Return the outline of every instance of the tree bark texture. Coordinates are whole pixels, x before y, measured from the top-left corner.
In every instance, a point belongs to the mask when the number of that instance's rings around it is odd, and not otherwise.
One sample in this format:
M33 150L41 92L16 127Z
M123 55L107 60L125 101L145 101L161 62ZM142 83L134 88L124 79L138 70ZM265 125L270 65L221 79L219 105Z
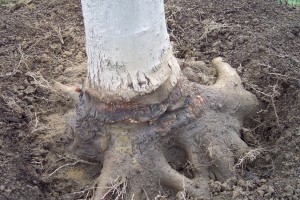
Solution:
M164 7L163 0L132 0L124 1L114 0L110 1L106 0L83 0L82 5L84 20L86 39L86 48L88 60L88 80L87 85L101 100L106 102L119 101L128 101L135 97L152 92L164 83L169 84L171 88L176 84L180 69L173 55L167 31L164 13Z
M127 104L113 104L105 105L85 91L81 95L74 122L69 128L70 144L66 149L81 158L91 161L102 163L102 171L96 182L96 189L93 198L98 199L154 199L158 194L162 194L166 189L175 193L179 191L187 195L199 198L209 197L209 190L208 185L210 178L222 181L235 175L235 161L242 155L250 150L246 143L242 141L239 134L245 119L253 115L257 109L258 103L254 95L244 90L240 78L236 72L229 64L222 62L222 58L217 58L213 62L218 72L218 78L215 84L211 86L206 86L191 82L182 76L178 79L178 83L165 101L161 103L149 105Z

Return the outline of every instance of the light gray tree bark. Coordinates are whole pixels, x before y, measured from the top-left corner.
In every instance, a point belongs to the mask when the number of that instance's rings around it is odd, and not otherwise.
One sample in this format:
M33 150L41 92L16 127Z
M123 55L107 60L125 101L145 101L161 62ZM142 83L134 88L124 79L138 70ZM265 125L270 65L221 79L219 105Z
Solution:
M176 84L180 69L173 56L165 21L163 0L130 0L126 1L114 0L83 0L82 3L86 40L86 48L88 60L88 82L89 88L93 89L100 99L106 102L115 101L128 101L134 97L152 92L167 81L172 87Z

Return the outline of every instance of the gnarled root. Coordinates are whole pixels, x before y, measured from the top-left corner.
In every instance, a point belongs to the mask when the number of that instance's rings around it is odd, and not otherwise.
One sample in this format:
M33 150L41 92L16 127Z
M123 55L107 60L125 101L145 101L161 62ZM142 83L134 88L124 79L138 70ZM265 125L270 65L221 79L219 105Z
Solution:
M239 134L244 119L254 114L258 106L257 99L250 93L244 90L240 78L236 72L229 64L222 62L222 58L212 60L218 71L218 78L214 86L205 86L190 82L183 77L179 81L177 86L166 101L159 104L145 106L132 103L105 105L84 91L81 95L76 117L76 124L72 129L73 138L68 149L82 158L99 162L103 164L101 174L97 181L94 199L153 199L159 193L167 195L166 188L173 191L182 191L182 194L201 198L209 196L208 182L211 177L222 181L235 175L234 167L235 161L240 155L249 150L248 146L241 140Z

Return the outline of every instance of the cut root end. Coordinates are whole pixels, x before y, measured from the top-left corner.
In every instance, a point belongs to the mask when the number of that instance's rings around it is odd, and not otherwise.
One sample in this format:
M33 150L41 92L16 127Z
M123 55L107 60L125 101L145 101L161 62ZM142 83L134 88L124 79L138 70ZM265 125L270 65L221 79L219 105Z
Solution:
M55 81L53 84L56 89L64 96L66 96L70 98L76 103L80 102L79 101L79 94L81 91L80 87L78 86L71 86L63 85L62 83Z

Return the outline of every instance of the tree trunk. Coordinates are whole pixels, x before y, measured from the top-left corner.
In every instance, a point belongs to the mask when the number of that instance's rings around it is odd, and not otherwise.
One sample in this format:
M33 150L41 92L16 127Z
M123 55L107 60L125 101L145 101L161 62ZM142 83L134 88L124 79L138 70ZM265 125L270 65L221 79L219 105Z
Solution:
M82 3L86 37L86 46L88 61L88 88L92 90L101 100L106 102L123 101L130 101L132 98L152 92L164 83L168 84L171 88L176 84L180 69L172 53L165 21L163 0L155 0L149 1L145 0L135 1L131 0L124 3L115 0L111 1L106 1L84 0Z
M102 168L100 176L96 181L93 199L153 199L161 194L173 198L178 191L177 197L183 199L189 196L205 198L209 196L209 190L208 183L210 178L222 181L235 175L234 168L236 159L250 149L238 136L245 119L255 113L258 104L256 98L251 94L244 90L239 76L229 64L223 62L221 58L214 59L213 63L218 72L216 84L210 86L206 86L190 81L181 74L179 67L172 53L166 27L162 0L143 0L135 1L131 0L124 3L118 0L82 0L82 4L86 35L86 42L88 61L88 78L81 92L75 116L70 120L68 132L70 140L66 150L84 159L98 163Z

